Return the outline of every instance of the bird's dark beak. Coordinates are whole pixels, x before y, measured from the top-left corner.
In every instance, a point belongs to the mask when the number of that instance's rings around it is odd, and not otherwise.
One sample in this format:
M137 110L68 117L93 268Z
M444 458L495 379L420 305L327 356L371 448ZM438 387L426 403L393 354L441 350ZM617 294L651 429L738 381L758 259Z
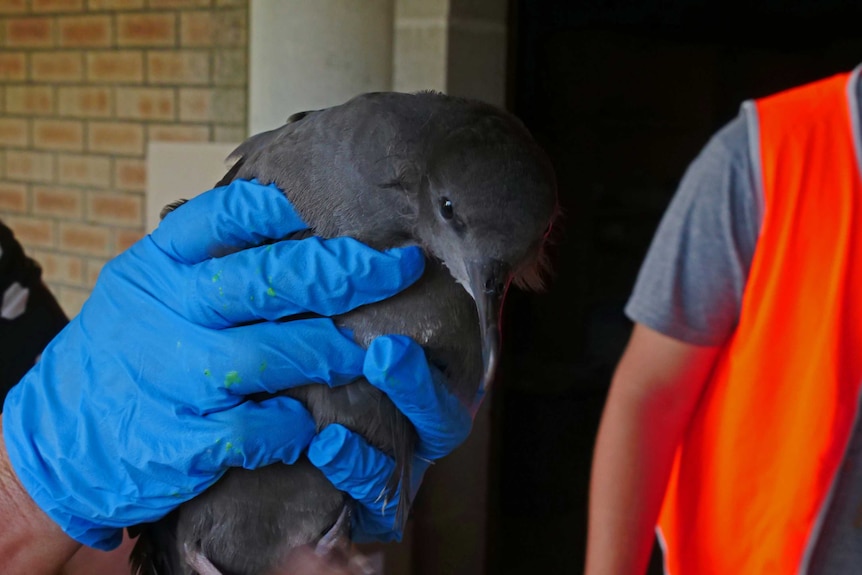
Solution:
M467 262L467 271L470 287L477 307L482 343L483 365L483 375L480 390L485 391L493 381L498 363L501 345L500 318L503 302L509 279L509 266L501 261L493 259Z

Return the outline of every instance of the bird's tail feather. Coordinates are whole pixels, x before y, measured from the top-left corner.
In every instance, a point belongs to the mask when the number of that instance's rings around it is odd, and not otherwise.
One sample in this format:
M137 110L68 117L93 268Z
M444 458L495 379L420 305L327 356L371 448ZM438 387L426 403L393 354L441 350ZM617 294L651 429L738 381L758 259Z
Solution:
M412 462L417 439L413 426L405 417L397 414L401 417L396 417L392 426L392 445L396 451L393 455L396 462L396 466L387 483L384 503L388 504L397 492L398 498L396 512L393 526L401 533L404 529L409 515L409 511L412 503L411 490Z

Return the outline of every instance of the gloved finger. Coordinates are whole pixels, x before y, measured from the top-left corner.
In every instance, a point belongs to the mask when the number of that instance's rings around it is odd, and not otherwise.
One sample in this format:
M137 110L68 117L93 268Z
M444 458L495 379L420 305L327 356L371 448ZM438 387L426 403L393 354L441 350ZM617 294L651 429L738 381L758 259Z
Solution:
M310 443L307 454L309 461L319 469L336 488L347 493L359 504L360 508L354 516L354 540L361 541L364 537L377 540L400 540L401 534L395 531L395 519L398 497L397 493L389 501L385 501L387 482L395 467L394 460L371 446L360 436L337 424L331 424L323 429Z
M343 313L360 306L387 298L413 283L422 275L425 261L418 247L398 248L380 252L351 238L325 239L314 237L296 241L286 241L243 251L204 262L196 266L197 277L194 301L189 310L191 320L201 325L220 327L261 319L273 320L295 314L309 312L327 316Z
M471 412L457 397L448 391L443 374L430 368L422 348L408 337L396 336L380 336L373 340L367 351L362 373L370 383L385 393L393 403L413 423L419 438L416 455L420 457L435 460L447 455L464 441L470 433L472 422Z
M307 227L284 194L274 184L265 186L255 181L235 180L228 185L211 190L193 198L167 215L151 235L157 246L172 258L183 263L196 263L231 252L262 244L269 240L276 240Z
M365 350L354 342L349 331L338 329L330 318L314 318L285 322L267 322L235 327L210 334L207 343L215 352L208 355L207 365L190 366L215 386L235 396L244 396L260 392L273 393L308 383L323 383L335 386L347 383L361 376Z
M298 401L284 396L276 396L259 402L249 400L227 410L211 413L206 416L208 428L216 431L212 445L202 457L199 469L212 472L229 467L239 467L253 469L279 462L293 464L307 447L315 434L316 426L310 414Z

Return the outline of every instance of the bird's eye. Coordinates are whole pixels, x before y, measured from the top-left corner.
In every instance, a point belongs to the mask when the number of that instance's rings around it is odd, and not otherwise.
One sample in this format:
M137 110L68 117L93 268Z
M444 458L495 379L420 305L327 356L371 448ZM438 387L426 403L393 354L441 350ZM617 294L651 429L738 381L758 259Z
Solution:
M445 219L449 220L453 218L454 214L453 204L450 199L443 197L440 201L440 210L441 216Z

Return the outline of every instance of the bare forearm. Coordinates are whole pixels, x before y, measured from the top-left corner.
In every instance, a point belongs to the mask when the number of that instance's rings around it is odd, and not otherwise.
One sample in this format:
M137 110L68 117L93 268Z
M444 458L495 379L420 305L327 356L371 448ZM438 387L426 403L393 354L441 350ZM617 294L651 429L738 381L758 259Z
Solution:
M661 415L656 416L639 408L626 398L609 398L596 445L593 466L590 496L590 524L587 575L640 574L645 572L652 545L654 528L664 494L675 451L682 431L661 424Z
M697 347L669 338L638 324L615 373L599 432L594 456L590 496L590 514L586 575L638 575L644 573L650 554L654 528L663 499L676 450L688 426L720 348Z
M65 535L59 527L34 503L18 480L9 462L0 429L0 515L3 519L4 526L0 532L0 562L6 575L39 575L57 572L81 545ZM0 428L2 428L2 415L0 415Z

